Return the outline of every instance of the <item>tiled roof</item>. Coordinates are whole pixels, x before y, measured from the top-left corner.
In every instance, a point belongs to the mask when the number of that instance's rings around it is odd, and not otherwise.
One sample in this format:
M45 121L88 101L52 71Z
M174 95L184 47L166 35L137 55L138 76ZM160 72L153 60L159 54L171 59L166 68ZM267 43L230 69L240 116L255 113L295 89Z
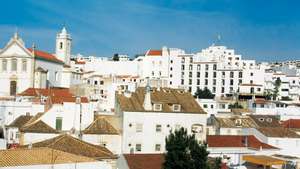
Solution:
M40 117L45 113L38 113L34 116L25 116L23 115L19 117L15 120L9 125L6 127L17 127L21 132L30 133L58 133L58 131L57 131L51 127L41 120L40 121Z
M162 154L124 154L125 159L129 168L130 169L162 169L163 167L164 159L164 155Z
M17 95L22 96L30 96L34 97L47 96L51 96L51 102L54 103L59 104L65 102L76 102L76 97L72 94L68 88L52 88L48 89L40 88L29 88L24 91L21 93ZM87 103L88 101L89 100L85 97L81 97L81 102L83 103Z
M258 127L254 122L253 120L248 117L242 117L239 116L235 117L229 117L231 118L216 117L216 121L217 121L219 127L228 128L254 128Z
M34 52L34 56L38 59L46 60L49 61L58 63L63 64L63 61L60 60L53 55L43 51L37 50L35 48ZM32 52L33 52L32 48L28 48L29 51Z
M146 55L149 56L162 56L162 50L149 50Z
M207 141L208 147L219 147L217 148L224 147L233 147L231 148L238 147L246 147L256 149L261 149L259 148L266 149L277 149L277 148L259 141L256 137L251 135L251 136L232 135L208 135L207 137Z
M263 127L280 127L280 125L279 120L275 117L277 116L267 115L249 115L249 117L258 125L256 126Z
M151 100L152 104L159 103L157 104L162 104L162 111L157 111L160 112L174 112L172 109L172 105L177 104L181 105L181 110L177 113L197 113L204 114L206 113L195 100L193 96L188 92L178 89L165 88L161 88L160 90L155 89L157 88L152 88L151 95ZM122 111L140 112L144 112L146 111L143 106L143 104L145 96L145 88L141 87L138 87L135 92L131 93L131 94L130 98L122 94L118 94L117 97L118 102L120 105Z
M116 157L115 155L106 148L101 146L91 144L83 141L79 139L73 137L67 134L62 134L62 135L49 139L39 142L32 144L32 147L46 147L74 154L84 156L95 159L99 160L100 159L115 159ZM29 147L27 146L22 146L22 148Z
M23 166L36 165L57 164L72 163L91 162L95 162L95 160L90 158L77 155L61 151L48 148L34 148L32 149L16 149L4 150L0 150L0 167L6 167Z
M96 120L87 127L83 132L85 134L102 134L113 135L117 135L120 133L103 117L101 118L96 118Z
M26 115L22 115L20 116L14 120L11 124L10 124L5 127L15 127L19 128L21 127L29 121L33 116Z
M39 95L47 96L49 95L57 97L72 97L74 96L70 93L69 89L65 88L64 89L56 88L44 89L46 88L29 88L27 89L18 95L25 96L41 96Z
M284 128L285 128L300 129L300 119L291 119L284 121L282 124Z
M33 123L27 124L26 124L20 128L20 131L27 133L58 133L58 131L54 129L41 120L39 120Z
M300 138L300 135L299 135L295 132L289 129L281 127L262 127L257 129L263 134L268 137L273 137L290 138Z

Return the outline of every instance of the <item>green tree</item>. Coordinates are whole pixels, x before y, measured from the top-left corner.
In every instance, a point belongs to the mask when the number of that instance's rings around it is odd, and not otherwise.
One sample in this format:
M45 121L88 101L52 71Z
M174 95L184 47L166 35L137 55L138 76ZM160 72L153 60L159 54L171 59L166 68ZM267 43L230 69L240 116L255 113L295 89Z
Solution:
M206 86L203 90L199 88L197 88L196 93L195 91L194 97L200 99L213 99L214 97L214 96L211 92Z
M115 55L114 53L112 60L115 61L119 61L119 54L117 52Z
M191 136L187 134L187 130L183 128L180 128L180 129L170 133L170 134L166 139L166 149L167 153L165 155L165 161L162 168L167 169L208 169L207 157L209 153L206 149L208 147L204 144L201 144L196 140L194 135L191 135Z
M271 100L272 99L272 95L274 95L268 90L269 91L265 91L264 94L266 100Z
M212 164L211 169L221 169L222 162L222 158L220 157L216 157L218 158L215 158L213 163Z
M277 78L274 84L275 88L274 86L273 95L273 100L277 100L277 98L279 95L279 89L281 85L281 79L279 78Z
M237 102L233 103L235 104L229 104L228 107L230 109L243 109L243 106L241 105Z

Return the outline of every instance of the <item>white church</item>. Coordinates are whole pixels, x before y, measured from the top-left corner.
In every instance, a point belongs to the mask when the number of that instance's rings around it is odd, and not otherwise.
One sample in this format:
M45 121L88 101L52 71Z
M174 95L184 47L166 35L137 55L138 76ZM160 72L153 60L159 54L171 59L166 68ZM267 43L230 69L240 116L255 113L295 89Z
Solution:
M17 32L14 35L3 49L0 50L0 98L13 98L17 94L31 87L38 88L56 87L63 88L69 88L71 84L81 83L80 82L81 73L73 71L70 66L71 47L72 41L70 34L67 31L65 27L57 34L56 41L56 49L55 54L50 54L50 53L39 50L33 45L32 48L27 48L23 40L19 36Z

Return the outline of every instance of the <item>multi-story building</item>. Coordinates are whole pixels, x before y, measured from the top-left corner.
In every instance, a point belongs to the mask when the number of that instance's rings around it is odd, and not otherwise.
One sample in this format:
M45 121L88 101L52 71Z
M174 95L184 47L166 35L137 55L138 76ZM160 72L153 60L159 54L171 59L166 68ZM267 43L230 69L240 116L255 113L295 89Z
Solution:
M139 88L134 92L131 93L127 92L117 95L116 112L120 117L122 128L122 153L160 153L165 152L165 138L173 131L182 127L186 128L189 134L194 133L197 139L201 140L205 140L206 134L206 121L207 115L189 92L185 92L184 90L167 88L151 88L148 84L146 88Z

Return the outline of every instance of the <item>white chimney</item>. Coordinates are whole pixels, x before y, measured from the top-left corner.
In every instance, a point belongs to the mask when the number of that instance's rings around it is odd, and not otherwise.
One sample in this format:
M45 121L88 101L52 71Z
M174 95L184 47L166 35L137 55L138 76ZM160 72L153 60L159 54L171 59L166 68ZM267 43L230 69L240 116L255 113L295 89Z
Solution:
M144 109L148 111L152 110L151 97L151 88L149 83L149 79L147 79L147 84L145 90L145 96L143 105Z

